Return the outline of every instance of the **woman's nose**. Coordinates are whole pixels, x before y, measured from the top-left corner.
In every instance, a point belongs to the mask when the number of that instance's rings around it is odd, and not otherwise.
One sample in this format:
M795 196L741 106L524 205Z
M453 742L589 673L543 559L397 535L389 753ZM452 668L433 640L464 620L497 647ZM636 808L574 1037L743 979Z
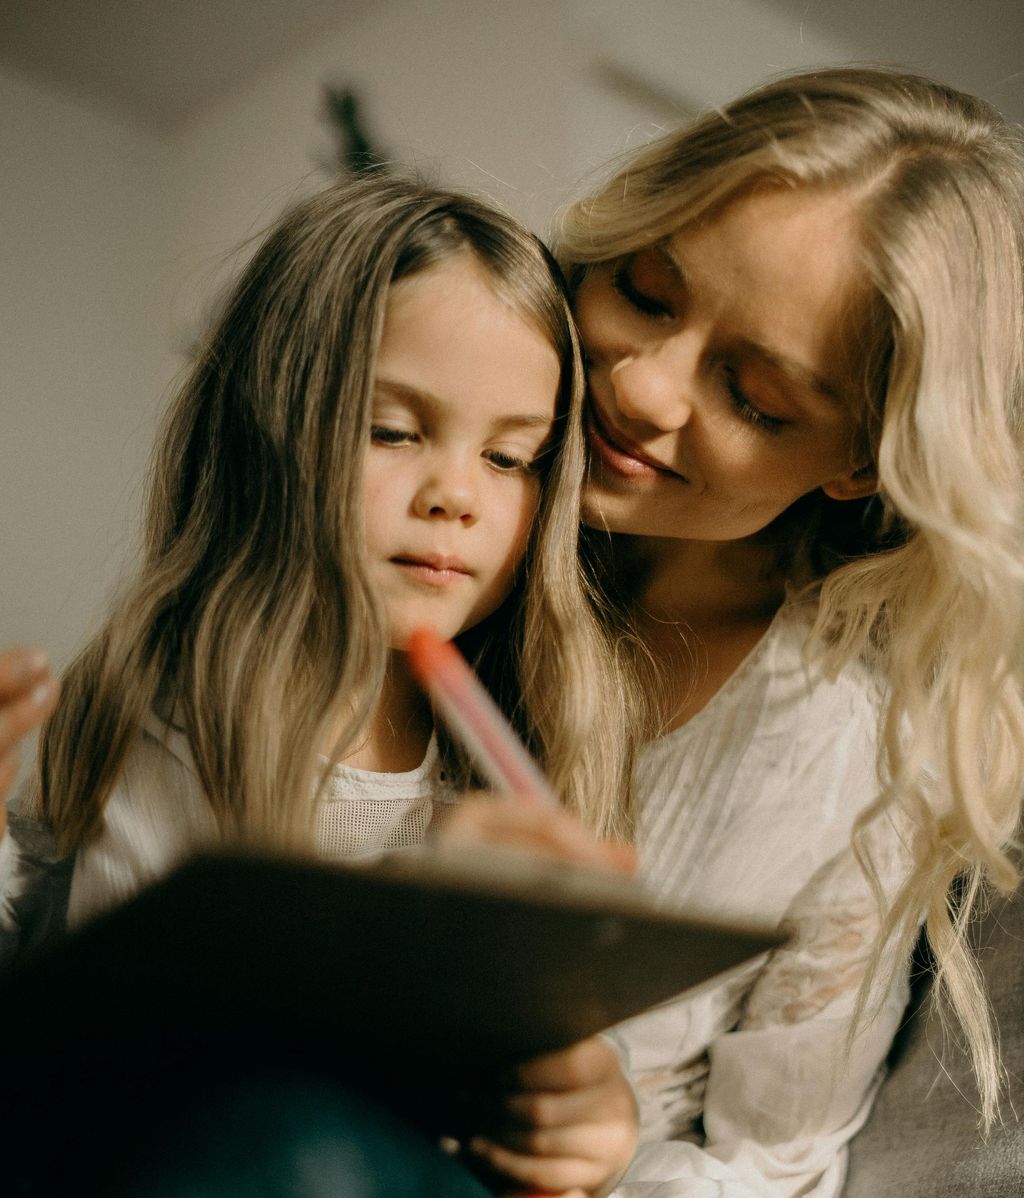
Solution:
M610 368L610 380L617 411L629 421L640 423L662 432L674 431L687 423L692 411L694 383L688 364L669 360L667 354L651 351L624 356Z
M472 469L467 464L447 460L435 463L418 488L413 501L414 512L419 518L458 521L465 525L474 524L478 517L478 489L472 477Z

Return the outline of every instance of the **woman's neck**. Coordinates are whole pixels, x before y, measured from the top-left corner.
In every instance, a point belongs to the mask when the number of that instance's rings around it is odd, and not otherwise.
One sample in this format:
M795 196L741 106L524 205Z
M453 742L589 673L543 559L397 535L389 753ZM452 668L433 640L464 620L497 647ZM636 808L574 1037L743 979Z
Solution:
M344 764L372 772L405 772L415 769L422 763L434 727L430 707L421 689L412 677L405 654L392 652L381 693L364 726L352 741L353 748L341 759ZM345 712L334 730L335 737L344 732Z
M775 568L776 552L772 547L750 541L710 542L624 536L616 538L616 556L622 576L633 578L629 598L637 613L711 632L724 625L770 619L785 598L785 582Z
M775 552L752 542L711 543L658 538L619 538L615 547L620 576L632 580L627 595L639 634L662 672L662 727L666 732L685 723L709 703L767 631L773 617L785 598L785 583L774 568Z

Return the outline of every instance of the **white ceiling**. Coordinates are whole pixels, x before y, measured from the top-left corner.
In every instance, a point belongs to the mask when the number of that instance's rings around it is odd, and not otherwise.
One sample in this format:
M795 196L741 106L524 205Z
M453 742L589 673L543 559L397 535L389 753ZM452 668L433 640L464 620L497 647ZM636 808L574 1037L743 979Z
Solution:
M851 48L858 60L894 62L933 76L991 101L1010 119L1024 123L1024 0L768 0L775 9L788 14L793 21L820 34L832 35Z
M342 29L349 18L372 7L376 0L0 0L0 58L85 100L98 103L155 132L169 132L232 88L324 34Z
M390 0L0 0L0 59L156 132L169 132L234 87L326 33L344 29L346 21ZM761 0L805 31L832 35L858 59L901 62L990 98L1011 118L1024 122L1024 0L794 0ZM622 22L628 28L642 11L632 0L622 0Z

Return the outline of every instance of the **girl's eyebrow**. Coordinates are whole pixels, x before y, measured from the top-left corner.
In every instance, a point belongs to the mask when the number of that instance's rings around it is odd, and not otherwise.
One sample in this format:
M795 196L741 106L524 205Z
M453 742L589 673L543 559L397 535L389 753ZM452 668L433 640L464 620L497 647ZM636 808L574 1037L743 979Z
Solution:
M375 390L384 390L415 407L438 410L450 408L451 404L430 392L408 384L378 376L375 382ZM498 418L493 422L495 427L502 430L512 428L537 428L550 429L556 421L550 417L531 413L509 413Z

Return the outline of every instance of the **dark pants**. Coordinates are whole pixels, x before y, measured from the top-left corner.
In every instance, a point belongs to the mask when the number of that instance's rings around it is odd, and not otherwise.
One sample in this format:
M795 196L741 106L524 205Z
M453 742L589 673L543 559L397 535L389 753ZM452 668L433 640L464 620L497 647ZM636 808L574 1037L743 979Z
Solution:
M296 1075L248 1081L244 1086L223 1088L199 1102L185 1116L170 1123L137 1160L122 1190L124 1198L486 1198L488 1192L455 1161L441 1153L432 1143L379 1107L341 1088L307 1076Z
M3 1195L122 1198L488 1198L489 1191L426 1135L403 1122L384 1106L334 1078L288 1060L264 1058L258 1066L250 1044L245 1053L206 1050L210 1045L154 1049L151 1044L120 1044L100 1050L96 1044L41 1066L37 1056L27 1071L5 1073L0 1059L0 1173Z

